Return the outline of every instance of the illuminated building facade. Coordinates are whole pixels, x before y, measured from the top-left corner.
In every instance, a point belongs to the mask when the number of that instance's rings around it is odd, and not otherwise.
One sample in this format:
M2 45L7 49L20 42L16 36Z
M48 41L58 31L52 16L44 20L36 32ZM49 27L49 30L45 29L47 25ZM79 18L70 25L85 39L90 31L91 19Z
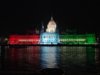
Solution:
M58 44L59 42L57 41L59 41L58 37L59 39L59 35L56 33L49 33L45 32L47 33L43 33L41 37L41 44Z
M9 38L9 44L12 44L10 45L15 44L20 44L18 45L27 44L25 45L34 44L39 44L40 36L38 35L11 35Z
M55 31L57 30L56 27L57 26L55 22L51 16L51 19L48 24L47 27L46 32L41 33L40 37L41 35L40 40L40 44L58 44L59 42L59 34Z
M72 34L74 35L69 34L71 35L67 34L65 35L60 35L60 43L63 44L81 44L79 45L84 44L95 44L96 43L96 39L94 34L84 34L82 35L83 34L79 35Z
M47 27L45 30L43 25L42 25L40 33L40 35L38 34L37 36L36 34L30 35L10 35L9 39L8 44L27 44L25 45L34 44L70 44L68 45L72 44L71 45L77 44L81 45L85 44L84 45L96 44L96 39L95 34L59 34L57 31L57 25L55 21L54 21L52 17L51 16L51 20L48 22Z

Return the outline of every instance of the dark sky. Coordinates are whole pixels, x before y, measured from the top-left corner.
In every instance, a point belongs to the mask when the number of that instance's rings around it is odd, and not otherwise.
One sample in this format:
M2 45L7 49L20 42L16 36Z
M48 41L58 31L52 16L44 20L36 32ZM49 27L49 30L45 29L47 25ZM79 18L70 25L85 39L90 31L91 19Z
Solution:
M32 30L37 27L38 29L41 25L41 22L43 22L45 26L47 25L48 21L49 21L51 16L53 16L55 21L56 21L61 32L69 28L70 29L77 29L79 33L80 32L94 32L99 33L99 27L98 27L100 23L99 24L100 17L99 12L100 14L99 9L100 5L98 1L94 0L96 1L88 0L84 1L80 0L64 0L66 1L60 0L36 0L30 1L26 0L22 1L14 1L16 0L11 1L7 0L7 1L2 0L4 1L0 2L0 34L15 33L25 33L30 30Z

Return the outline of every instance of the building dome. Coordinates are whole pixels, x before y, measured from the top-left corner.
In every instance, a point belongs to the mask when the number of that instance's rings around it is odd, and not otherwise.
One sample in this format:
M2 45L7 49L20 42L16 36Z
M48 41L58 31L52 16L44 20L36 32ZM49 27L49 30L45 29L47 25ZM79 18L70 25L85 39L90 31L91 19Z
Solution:
M56 32L56 23L53 19L53 17L51 17L51 19L48 24L47 27L46 32Z

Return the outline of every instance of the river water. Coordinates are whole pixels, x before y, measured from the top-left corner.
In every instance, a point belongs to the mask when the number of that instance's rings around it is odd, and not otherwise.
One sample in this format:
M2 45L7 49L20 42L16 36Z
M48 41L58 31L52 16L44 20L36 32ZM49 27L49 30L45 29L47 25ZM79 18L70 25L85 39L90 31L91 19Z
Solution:
M100 64L100 48L89 46L0 46L0 71L1 73L8 72L12 73L15 72L15 73L19 72L23 72L26 73L24 72L30 73L37 72L42 69L49 68L61 68L64 72L65 75L77 75L75 74L80 75L98 75L100 74L99 70Z

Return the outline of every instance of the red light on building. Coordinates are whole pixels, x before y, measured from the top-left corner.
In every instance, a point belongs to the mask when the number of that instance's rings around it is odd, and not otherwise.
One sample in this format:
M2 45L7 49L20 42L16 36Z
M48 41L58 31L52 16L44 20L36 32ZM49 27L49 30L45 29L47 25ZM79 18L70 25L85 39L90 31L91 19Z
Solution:
M9 44L14 45L12 44L24 45L37 44L39 44L40 36L38 35L10 35L9 40Z

